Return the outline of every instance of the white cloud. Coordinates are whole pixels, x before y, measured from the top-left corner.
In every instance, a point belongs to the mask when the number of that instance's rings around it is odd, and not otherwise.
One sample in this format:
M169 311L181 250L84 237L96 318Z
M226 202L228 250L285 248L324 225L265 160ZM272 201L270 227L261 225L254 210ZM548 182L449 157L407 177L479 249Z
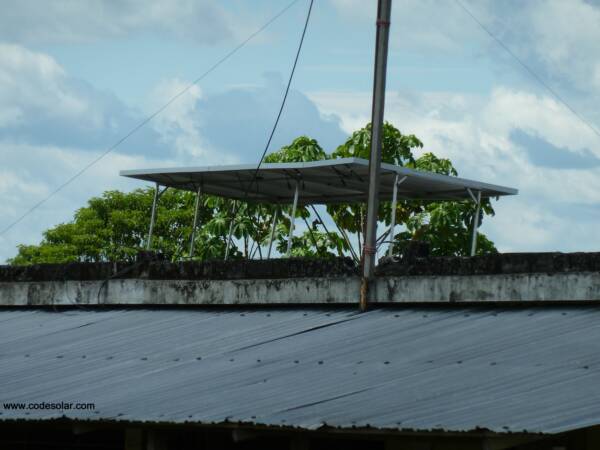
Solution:
M53 117L85 119L90 111L90 105L82 98L78 96L69 85L69 81L63 68L52 58L48 55L32 51L21 46L4 43L0 43L0 128L9 125L17 125L28 120L27 114L47 116L51 114Z
M73 78L52 57L13 44L0 44L0 152L2 159L0 170L0 230L2 230L88 164L141 121L143 116L130 110L110 95L101 93ZM209 158L201 147L202 142L195 123L190 116L199 98L199 89L195 89L172 104L154 124L162 134L151 135L152 125L147 125L120 147L118 151L131 151L128 155L114 150L0 238L0 262L14 255L17 244L39 242L41 231L58 223L70 220L75 210L83 206L89 198L110 189L130 189L142 185L118 176L119 170L133 168L175 166L194 157L204 156L203 163ZM163 102L181 85L174 83L161 85L154 94L163 94L157 101ZM157 142L162 135L164 143Z
M427 50L460 53L473 50L464 43L473 42L473 37L478 37L479 30L470 25L465 27L466 22L470 20L463 10L454 2L435 0L393 0L392 5L392 12L390 32L390 47L392 51L409 49L416 52ZM330 0L337 12L346 20L353 20L362 24L369 24L374 25L377 12L377 2L358 0ZM488 18L485 8L481 13L483 17Z
M371 95L370 93L347 91L342 92L322 91L316 91L307 94L310 100L314 102L318 107L321 114L325 117L337 116L340 120L340 124L343 130L348 134L363 126L370 121L370 109Z
M468 95L458 92L387 93L386 117L405 132L419 135L428 149L454 160L462 175L521 188L521 195L498 203L498 216L484 225L504 250L588 249L599 244L594 222L587 215L585 208L574 210L574 204L595 207L600 201L600 174L597 166L580 169L538 166L531 161L528 148L513 139L512 133L518 129L548 142L548 152L559 151L574 156L591 153L600 157L600 139L550 96L536 94L514 87L499 87L486 94ZM4 224L52 190L140 121L142 116L111 96L75 79L51 56L15 44L0 44L0 150L4 158L0 171L0 225ZM73 210L104 189L125 186L116 174L121 168L233 162L229 155L252 162L263 148L282 90L281 85L236 88L218 94L204 93L196 86L118 149L136 156L114 153L26 221L0 243L0 260L15 253L12 241L31 242L39 238L39 231L70 218ZM225 7L221 3L198 0L97 2L93 0L40 2L32 0L14 0L5 5L0 16L0 41L32 44L80 42L148 35L168 35L203 43L215 43L245 31L241 16L253 21L252 6ZM587 116L594 117L600 88L600 7L583 0L492 1L465 2L488 27ZM393 0L391 56L437 51L442 59L468 54L472 59L456 60L459 65L485 56L508 68L513 63L490 38L453 2L434 0ZM309 99L319 104L319 113L303 94L292 91L276 137L278 145L302 132L329 139L328 149L344 137L337 124L348 133L370 121L371 92L314 92ZM355 26L372 30L377 5L361 0L330 0L343 19L360 22ZM155 102L146 106L151 113L185 84L176 79L161 82L151 94ZM572 101L573 91L584 95Z
M133 127L140 118L140 113L124 104L111 93L100 91L84 81L73 77L51 56L19 45L0 42L0 131L4 139L87 148L108 147ZM146 152L152 147L146 142ZM148 140L148 134L140 133Z
M126 106L111 94L100 92L84 82L73 78L53 57L13 44L0 44L0 153L3 157L0 169L0 231L53 191L140 123L145 115ZM84 206L89 198L110 189L129 189L140 186L139 182L130 181L118 176L119 169L236 163L243 158L247 161L257 161L275 115L275 109L283 91L283 86L274 82L265 86L233 89L216 94L204 96L199 86L194 86L128 139L119 147L38 208L0 239L0 261L15 255L17 244L38 242L43 231L58 223L70 221L76 208ZM339 142L343 136L336 120L321 120L316 106L302 94L293 89L288 100L288 110L282 119L272 150L276 148L275 142L288 142L303 132L314 133L317 138ZM188 82L171 78L160 83L149 94L145 114L151 114L187 86Z
M571 224L562 217L556 215L551 211L544 209L543 205L536 204L516 197L495 204L496 216L484 224L483 231L493 236L497 236L502 239L501 246L503 252L520 252L530 250L552 251L557 249L564 250L577 249L581 250L583 242L568 238L559 243L556 237L568 235L568 230Z
M198 102L202 97L201 90L197 85L193 85L165 110L154 119L152 125L162 137L165 142L170 144L178 154L180 160L188 160L201 157L205 159L210 156L210 152L206 150L206 145L200 133L200 125L196 119ZM161 81L149 95L150 101L146 109L148 114L152 113L189 87L189 83L178 79Z
M62 148L51 146L42 146L0 141L0 152L3 156L3 163L0 172L0 229L4 229L30 207L46 197L57 187L100 154L73 148ZM0 237L0 263L15 254L17 244L30 244L39 242L41 231L71 219L75 210L85 205L89 197L101 195L104 191L113 189L130 190L145 184L118 176L119 170L147 167L161 167L177 164L173 159L156 159L125 155L117 152L110 154L93 166L82 176L52 197L4 235Z
M600 123L600 115L597 106L600 95L600 27L600 3L583 0L532 0L525 2L517 0L498 1L482 0L460 0L483 26L498 38L547 84L591 122ZM478 62L487 64L506 80L510 77L528 87L544 88L483 30L475 20L454 1L447 2L438 0L398 0L393 3L390 42L390 60L408 55L434 55L443 61L447 58L457 58L457 64L461 64L461 57L466 56L471 63ZM358 21L361 27L375 21L376 3L355 0L329 0L344 19Z
M575 152L579 152L586 147L600 157L599 137L561 104L549 97L540 97L530 93L502 88L497 88L492 93L492 98L488 106L485 110L483 119L488 130L504 134L514 128L520 128L534 134L542 136L549 142L558 147L564 147Z
M36 0L15 0L4 3L0 21L0 39L26 43L71 42L88 42L105 37L123 37L135 32L162 32L198 42L212 44L235 34L230 15L219 3L206 0L123 0L116 2L89 0L67 1L61 0L40 3Z
M386 106L386 119L400 128L403 132L416 134L425 144L425 150L451 159L462 176L519 188L520 194L515 198L501 199L497 206L498 216L484 223L484 231L489 232L502 250L588 250L600 245L600 239L595 232L596 218L586 214L585 210L600 205L600 165L578 169L542 166L534 164L528 156L529 149L512 140L512 132L520 129L547 142L547 152L564 152L575 157L584 149L593 150L598 158L599 139L562 107L550 98L502 87L494 90L489 96L470 96L453 93L408 94L388 91ZM350 132L364 125L369 119L370 93L356 93L316 92L309 95L323 113L339 115L345 131ZM568 232L576 228L578 233Z
M525 30L521 29L520 34L524 32L528 39L519 46L522 52L536 57L547 69L547 74L553 78L560 76L574 83L574 87L585 90L594 87L596 95L600 93L599 86L595 75L600 58L600 49L597 44L600 40L600 7L582 0L572 0L568 2L560 0L547 0L535 2L528 2L525 10L524 19L529 25Z

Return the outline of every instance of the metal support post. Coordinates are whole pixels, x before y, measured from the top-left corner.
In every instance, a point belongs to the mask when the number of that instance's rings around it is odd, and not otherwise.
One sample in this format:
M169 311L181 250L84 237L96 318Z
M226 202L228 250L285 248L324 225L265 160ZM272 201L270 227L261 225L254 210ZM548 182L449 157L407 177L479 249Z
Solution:
M295 188L293 204L291 216L290 221L290 227L287 246L286 257L290 258L291 254L292 244L295 222L295 216L297 207L299 192L299 183L300 182L296 181Z
M228 260L230 245L231 247L231 242L234 229L235 215L236 210L235 205L235 201L234 201L232 209L232 216L228 233L228 236L226 246L226 250L224 260L226 261Z
M360 295L360 308L363 312L367 308L368 284L374 275L376 252L376 241L379 199L379 175L381 164L381 148L383 128L387 58L391 10L391 0L378 0L376 44L374 76L373 97L371 127L371 147L369 165L369 187L367 199L367 217L365 237L362 252L363 258L363 274Z
M269 239L267 257L266 259L270 259L271 252L275 234L276 228L279 212L279 207L277 207L274 213L272 225Z
M157 204L160 197L169 187L165 187L161 192L160 189L160 184L156 183L155 191L153 201L148 236L146 244L146 250L150 250L151 248L153 234L156 217L157 211Z
M374 274L376 250L376 238L378 217L379 195L379 179L381 163L381 148L383 127L387 58L391 9L391 0L378 0L376 47L374 75L373 99L371 128L371 146L369 166L369 183L365 240L363 247L363 277L365 281L370 280ZM361 306L366 307L366 299L362 299ZM365 283L365 293L367 292Z
M193 222L191 234L190 241L189 257L192 258L194 253L195 239L195 233L197 228L197 224L199 215L200 200L202 195L202 188L198 187L195 201L195 205Z
M390 227L389 238L390 242L388 252L388 256L391 257L393 256L394 240L394 234L396 214L398 186L406 180L408 176L404 176L401 180L399 175L396 175L394 182L393 191L391 210Z
M475 196L469 187L467 190L473 200L476 204L476 209L473 217L472 226L471 250L470 255L474 257L476 253L477 239L477 232L479 225L479 218L481 203L481 191L477 191L477 195Z

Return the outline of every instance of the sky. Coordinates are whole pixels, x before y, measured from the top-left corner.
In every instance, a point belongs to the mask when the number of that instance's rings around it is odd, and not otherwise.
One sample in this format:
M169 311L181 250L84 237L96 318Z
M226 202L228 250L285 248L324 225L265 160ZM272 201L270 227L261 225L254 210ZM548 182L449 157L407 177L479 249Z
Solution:
M503 252L540 251L598 251L600 246L600 132L600 2L579 0L477 0L393 0L385 118L406 134L416 134L424 143L424 150L452 160L460 176L518 188L520 195L495 201L496 217L486 219L481 228ZM283 0L196 0L48 1L42 8L37 0L5 0L0 23L0 225L3 229L87 165L289 4ZM112 189L131 190L143 185L118 176L122 169L257 162L276 116L306 16L309 0L297 0L283 15L141 129L0 238L0 262L15 255L18 244L38 244L45 229L68 220L91 197ZM301 134L315 138L329 152L370 120L376 0L316 0L288 101L271 147L272 152ZM549 87L545 88L479 26L461 4ZM570 106L562 104L551 91Z

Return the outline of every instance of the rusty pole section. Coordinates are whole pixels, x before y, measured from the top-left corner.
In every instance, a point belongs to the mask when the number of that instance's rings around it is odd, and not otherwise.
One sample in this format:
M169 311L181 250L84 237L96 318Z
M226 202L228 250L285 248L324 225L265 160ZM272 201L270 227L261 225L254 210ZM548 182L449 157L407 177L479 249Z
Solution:
M375 61L371 129L371 148L369 166L369 188L367 200L367 218L365 238L363 248L363 274L360 297L360 308L364 311L367 306L367 299L369 292L368 285L374 274L376 254L376 241L379 199L379 178L381 163L381 148L383 128L387 59L391 10L391 0L379 0L378 5Z

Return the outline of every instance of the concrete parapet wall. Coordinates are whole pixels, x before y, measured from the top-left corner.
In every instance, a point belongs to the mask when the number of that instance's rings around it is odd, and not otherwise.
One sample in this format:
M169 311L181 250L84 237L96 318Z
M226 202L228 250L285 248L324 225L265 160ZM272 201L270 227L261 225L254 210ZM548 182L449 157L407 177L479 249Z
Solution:
M159 280L137 279L117 279L106 281L81 281L5 282L0 282L0 305L22 306L31 305L60 305L64 306L81 304L86 305L190 305L281 304L350 303L357 302L360 283L358 276L351 278L308 278L241 280Z
M355 304L359 302L360 276L352 276L268 279L213 280L167 280L145 279L73 280L0 282L0 304L5 306L74 305L239 305L315 304ZM554 302L577 301L600 301L600 272L569 272L565 273L543 273L476 275L386 276L375 279L372 285L372 300L384 304L396 303L511 302L534 301Z
M378 303L439 302L509 302L532 301L600 301L600 272L572 272L570 273L549 273L474 275L429 276L406 276L384 277L376 279L374 297Z

